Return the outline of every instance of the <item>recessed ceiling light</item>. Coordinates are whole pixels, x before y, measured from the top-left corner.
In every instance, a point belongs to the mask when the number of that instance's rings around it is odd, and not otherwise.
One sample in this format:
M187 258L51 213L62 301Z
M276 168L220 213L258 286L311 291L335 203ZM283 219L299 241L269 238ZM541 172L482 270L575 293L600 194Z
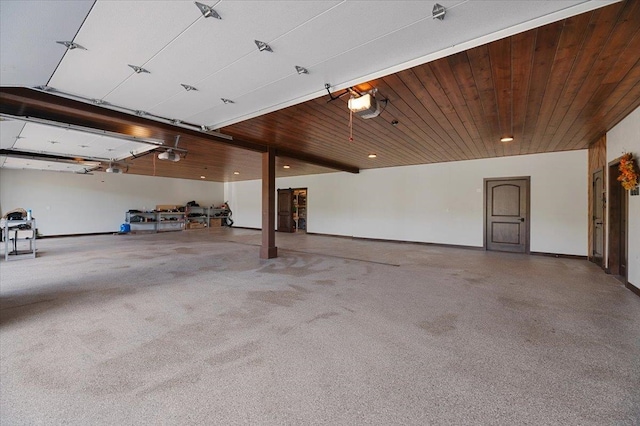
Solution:
M264 51L273 52L272 48L266 43L258 40L254 40L255 43L260 51Z
M309 72L306 68L296 65L295 68L297 72L299 75L304 74L308 74Z
M73 50L77 48L84 50L88 50L87 49L80 45L76 43L69 41L56 41L56 43L64 45L68 50Z
M235 103L234 101L226 98L221 98L221 100L222 100L224 104L231 104Z
M197 89L193 86L185 84L181 84L182 87L187 91L197 91Z
M372 153L368 155L368 158L376 158L377 156L377 154L373 153Z
M207 18L212 17L218 19L222 19L221 17L212 7L205 4L199 2L195 2L196 5L199 9L204 17Z
M397 126L399 123L399 121L394 119L394 120L391 121L391 123L393 126Z
M508 137L504 137L499 140L502 142L510 142L514 140L514 138L510 136L506 136Z
M201 179L205 179L206 177L203 175L200 176Z
M142 67L130 64L127 65L132 68L134 71L134 72L138 74L143 73L150 73L149 71Z
M238 175L241 173L238 171L234 171L233 173L234 175Z
M79 145L79 147L83 148L87 148L90 146L86 145Z
M51 140L50 139L49 143L53 144L57 144L61 143L59 141Z
M283 168L286 169L290 169L290 165L284 165Z

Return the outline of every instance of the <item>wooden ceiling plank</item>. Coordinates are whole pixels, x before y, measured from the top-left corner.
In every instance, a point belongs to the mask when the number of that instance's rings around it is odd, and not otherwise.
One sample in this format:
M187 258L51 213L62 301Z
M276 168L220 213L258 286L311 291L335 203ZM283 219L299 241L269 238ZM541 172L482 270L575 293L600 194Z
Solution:
M488 44L488 51L494 89L495 103L497 107L497 111L499 138L510 136L513 137L513 98L512 75L511 50L511 42L510 38L506 38ZM507 144L501 143L502 152L504 156L509 154Z
M448 154L445 147L434 138L435 134L431 130L393 88L383 81L376 81L375 83L381 90L385 97L390 99L384 113L398 120L399 124L395 128L404 135L403 144L400 149L404 150L411 155L414 161L422 157L428 159L428 162L439 161L440 158L446 158Z
M384 78L383 80L388 92L393 87L399 98L393 105L405 115L408 121L405 125L412 124L416 132L423 135L421 139L425 141L432 140L437 146L437 150L448 156L453 156L456 160L464 159L464 155L451 140L441 126L428 110L426 111L415 95L406 85L399 75L392 75Z
M444 93L448 98L450 103L455 106L454 111L460 123L464 126L465 132L459 129L458 133L462 138L471 140L474 148L475 158L483 158L489 156L484 145L476 124L473 117L455 77L454 72L447 58L443 58L430 63L431 69L435 77L440 84Z
M495 143L492 138L492 132L490 123L486 120L480 99L480 94L474 78L469 56L468 58L467 52L462 52L448 57L448 61L453 71L458 85L468 107L483 142L484 150L489 157L494 156L496 148Z
M344 133L328 142L343 141L352 150L356 149L362 143L369 144L369 147L364 151L357 154L359 162L362 162L366 160L365 156L373 150L381 152L385 151L394 153L393 157L400 159L404 158L404 161L410 161L411 157L405 153L404 147L397 137L385 138L382 136L386 135L391 136L391 133L384 129L381 123L382 117L366 120L364 120L354 117L354 141L349 143L348 121L343 118L349 116L349 113L346 102L336 101L331 104L324 104L314 103L309 105L312 110L311 114L317 117L323 117L322 124L323 128L336 128L335 124L335 120L339 120L344 121ZM340 149L336 150L336 155L342 155ZM363 167L370 166L370 162ZM389 151L392 149L397 151Z
M418 94L424 93L424 96L418 96L418 98L426 110L431 112L434 117L442 126L452 141L463 153L466 159L470 159L479 158L481 154L473 142L473 138L471 137L456 111L456 108L445 91L443 83L440 82L433 70L433 63L429 63L412 69L417 80L411 83L416 85L416 89ZM446 59L434 62L443 62L446 64Z
M483 112L483 116L488 124L490 131L490 137L491 145L493 149L492 156L498 157L503 155L503 148L499 144L500 135L498 111L495 92L495 85L493 79L488 46L484 45L476 48L471 49L467 52L475 83L479 96L479 101Z
M585 39L577 52L577 57L560 97L556 109L547 126L555 130L553 136L546 141L548 147L557 143L556 134L564 122L572 122L578 112L572 109L573 102L581 91L581 86L591 70L600 50L605 43L614 27L618 15L622 7L620 3L592 12L588 30L585 34Z
M533 58L537 32L532 30L521 33L511 37L512 49L512 76L513 98L513 133L514 141L509 144L513 154L523 154L523 150L525 146L524 136L526 115L531 78Z
M539 120L540 111L546 88L551 76L551 71L556 51L556 47L562 31L563 22L559 21L550 25L537 29L536 42L532 64L532 70L529 88L527 111L525 119L524 142L524 154L539 152L539 141L534 140L533 136L538 126L544 126L548 123L544 123Z
M570 142L566 137L568 131L582 114L584 109L588 107L592 95L597 89L617 57L627 44L630 36L637 28L637 23L639 19L640 2L632 1L619 4L618 8L607 8L596 10L599 14L596 27L593 32L594 37L585 44L586 48L584 52L592 57L589 62L591 66L586 75L579 79L580 83L575 95L568 107L562 122L548 146L549 148L559 146L562 141ZM612 16L616 11L620 12Z
M443 146L446 146L446 151L451 153L456 152L458 159L465 160L470 158L469 154L466 150L466 147L457 133L442 110L443 106L439 105L435 100L423 82L417 75L414 68L398 74L399 78L409 91L413 94L414 98L411 107L426 124L430 128L441 138ZM422 72L426 67L419 67Z
M538 117L539 125L535 128L532 139L544 152L549 144L552 136L556 129L551 126L552 117L558 110L558 105L577 58L576 53L583 44L588 31L592 14L586 13L565 20L563 28L558 43L552 66L550 78L545 89Z
M610 112L613 108L623 109L629 104L633 104L636 102L625 102L625 100L638 100L633 97L631 92L640 80L640 59L636 61L635 65L618 84L612 83L603 84L595 94L591 103L592 107L584 109L567 133L566 136L570 142L569 146L574 149L579 149L586 148L590 142L593 134L600 134L604 133L610 129L609 120L611 119Z
M640 63L637 52L640 52L640 28L631 39L623 51L619 54L599 86L593 93L588 103L588 107L583 109L567 132L564 139L574 146L591 142L581 139L584 134L582 127L598 127L601 133L605 131L605 122L601 119L615 104L624 103L630 89L640 78ZM548 149L557 149L558 145L551 145Z

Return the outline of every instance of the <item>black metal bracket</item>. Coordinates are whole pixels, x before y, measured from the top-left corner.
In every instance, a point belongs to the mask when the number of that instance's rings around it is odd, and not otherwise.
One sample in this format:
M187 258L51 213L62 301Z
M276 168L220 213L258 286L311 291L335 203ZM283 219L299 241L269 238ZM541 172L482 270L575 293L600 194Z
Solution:
M327 91L330 98L328 102L334 101L341 98L343 96L347 94L351 94L359 97L363 95L364 94L360 92L352 87L349 87L345 89L339 94L334 96L335 95L330 92L331 85L327 83L326 85L325 83L325 88Z

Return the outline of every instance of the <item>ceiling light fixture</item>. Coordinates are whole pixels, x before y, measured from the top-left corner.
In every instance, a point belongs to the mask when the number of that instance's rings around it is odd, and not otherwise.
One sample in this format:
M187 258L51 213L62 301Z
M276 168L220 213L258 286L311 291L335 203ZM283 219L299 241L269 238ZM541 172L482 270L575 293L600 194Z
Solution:
M513 137L509 136L505 137L503 137L499 140L504 143L513 141L514 139Z
M296 65L295 68L298 74L300 75L305 74L309 74L309 72L306 68Z
M106 101L105 101L101 99L92 99L91 102L97 105L102 105L106 104Z
M181 83L181 86L187 91L197 91L197 89L193 86Z
M234 171L233 173L234 175L238 175L241 173L238 171Z
M47 92L51 91L55 91L55 89L49 86L45 85L38 85L40 86L35 86L35 89L41 90Z
M354 113L364 119L374 118L380 114L380 106L373 95L369 93L359 97L351 97L348 102L348 108Z
M87 50L87 49L80 45L76 43L69 41L56 41L57 44L61 44L65 46L68 50L73 50L77 48L81 49L82 50Z
M236 103L232 100L225 98L221 98L222 102L225 104L233 104Z
M445 7L441 5L436 3L433 8L432 11L432 18L435 19L443 20L445 16L446 12L446 11Z
M205 4L199 2L195 2L196 5L204 17L207 18L212 17L216 19L222 19L221 17L212 7Z
M368 155L369 156L367 157L372 159L377 157L377 154L373 153L372 153Z
M182 120L177 119L173 119L171 120L170 120L172 124L177 125L182 123Z
M291 166L289 165L284 165L283 168L286 169L290 169Z
M255 43L260 51L264 51L273 52L272 48L266 43L258 40L254 40Z
M128 64L129 67L133 69L135 73L139 74L144 73L150 73L148 70L139 66Z
M201 179L205 179L206 177L203 175L200 176Z
M138 110L136 110L135 113L137 116L144 116L148 114L146 111Z

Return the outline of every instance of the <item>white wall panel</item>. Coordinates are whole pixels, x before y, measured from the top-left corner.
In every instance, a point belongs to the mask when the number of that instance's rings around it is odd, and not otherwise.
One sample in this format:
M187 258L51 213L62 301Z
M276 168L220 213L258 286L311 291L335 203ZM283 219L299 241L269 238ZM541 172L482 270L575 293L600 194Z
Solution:
M576 151L392 168L366 170L357 175L339 173L276 179L277 188L308 187L308 231L312 232L370 238L450 244L481 247L483 243L483 179L496 177L531 176L531 251L576 255L587 255L587 151ZM225 184L225 197L231 202L237 226L260 227L260 181Z
M40 233L44 235L59 235L106 232L117 232L125 219L125 212L130 209L153 209L158 204L172 204L183 205L189 201L194 200L205 206L213 204L220 205L223 201L223 183L133 175L97 173L91 175L23 170L0 169L0 208L2 213L19 207L32 210Z

